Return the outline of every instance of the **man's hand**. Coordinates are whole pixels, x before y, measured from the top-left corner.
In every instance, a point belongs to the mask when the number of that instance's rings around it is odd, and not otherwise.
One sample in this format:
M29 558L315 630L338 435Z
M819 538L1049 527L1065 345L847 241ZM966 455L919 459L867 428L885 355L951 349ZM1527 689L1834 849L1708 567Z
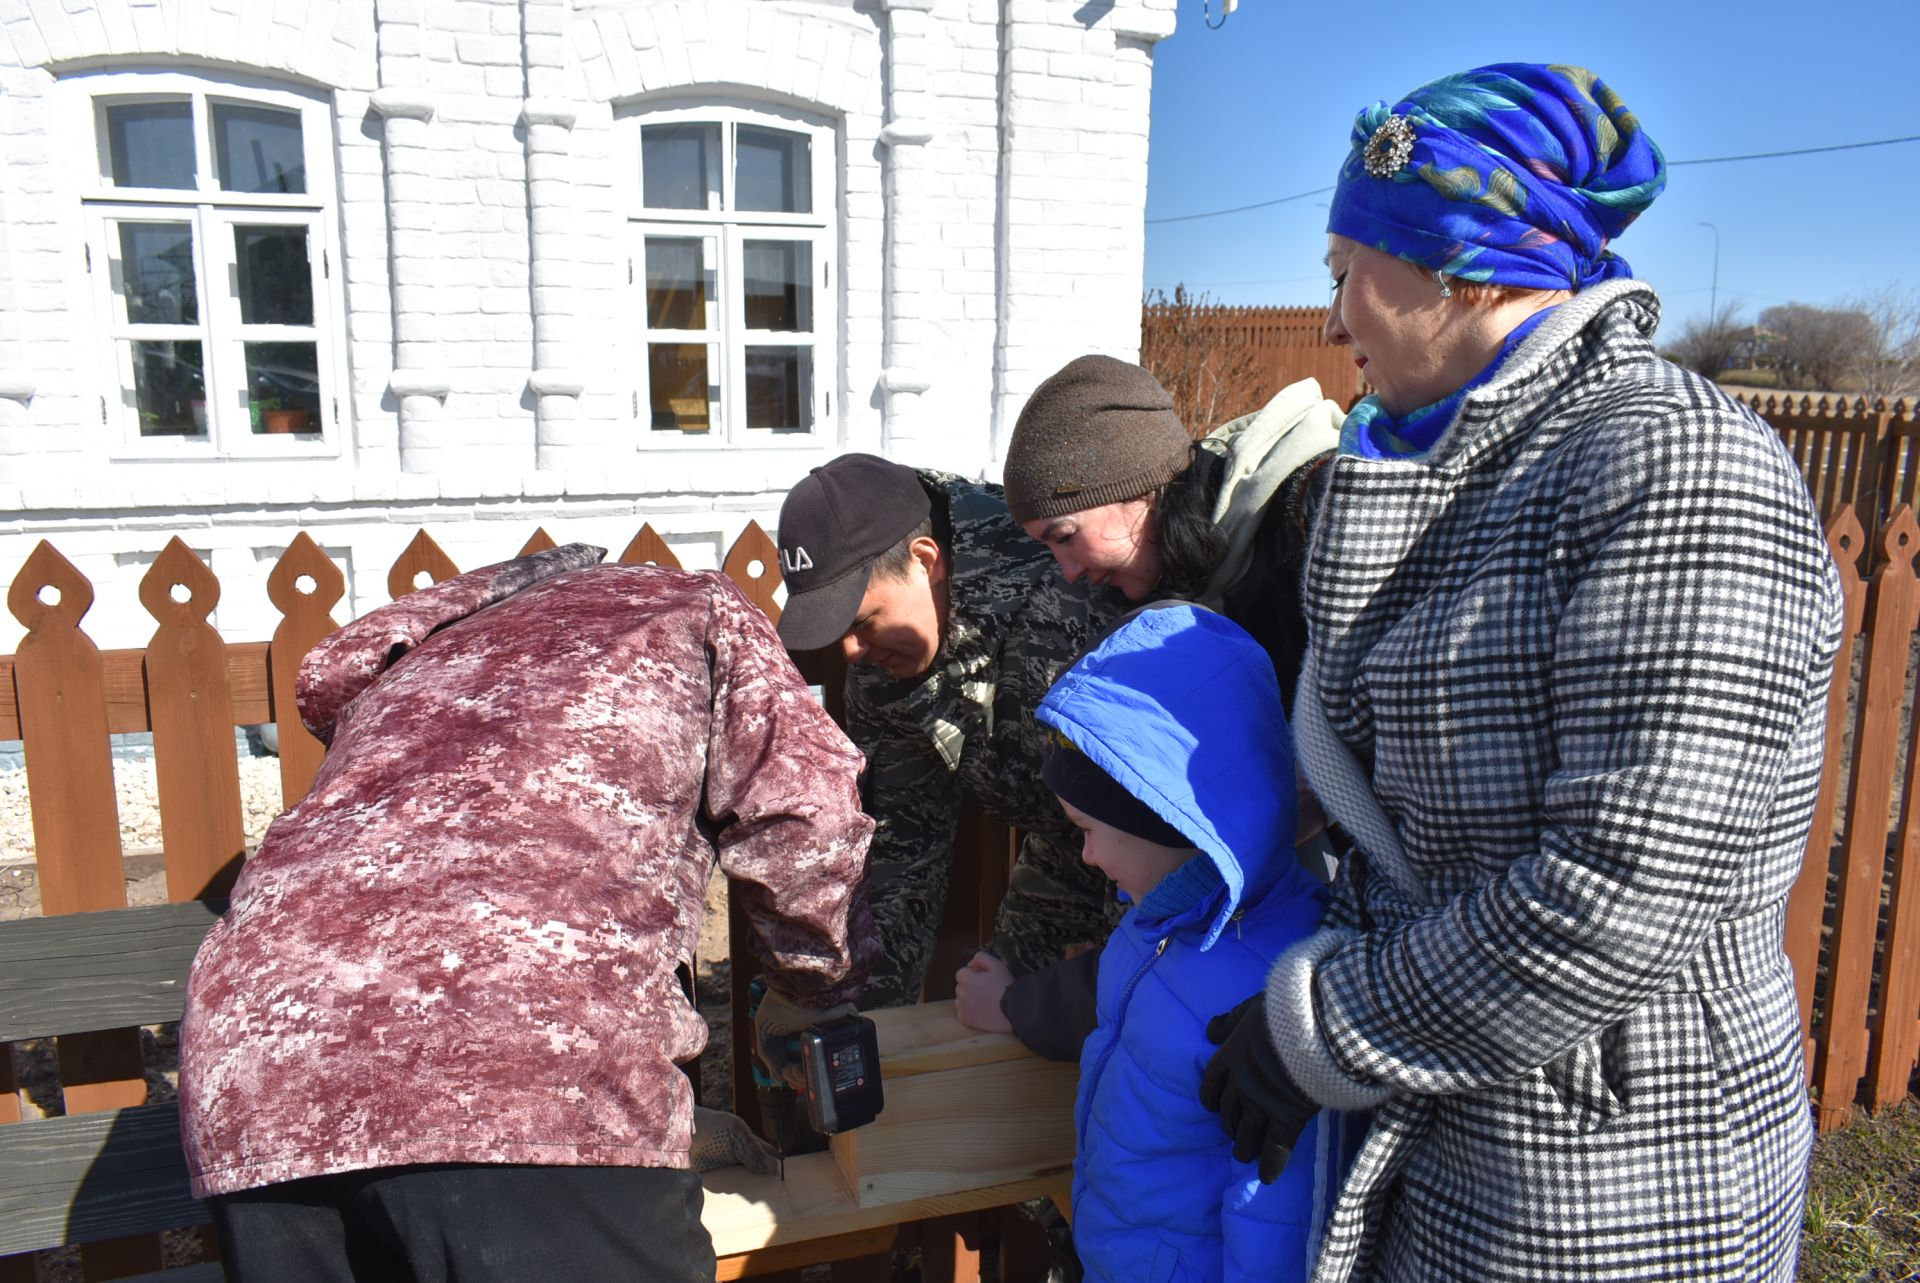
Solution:
M1220 1114L1223 1128L1233 1140L1235 1160L1248 1163L1258 1157L1260 1182L1269 1184L1279 1176L1300 1133L1318 1111L1319 1106L1293 1083L1269 1036L1264 994L1257 993L1226 1013L1213 1018L1207 1026L1208 1037L1222 1048L1209 1061L1202 1080L1201 1101L1205 1107Z
M694 1170L703 1173L738 1164L759 1175L772 1175L780 1167L780 1155L775 1148L752 1131L743 1119L734 1114L695 1106L693 1113L694 1132L689 1159Z
M1012 1032L1012 1027L1001 1006L1002 997L1015 980L1010 968L996 956L979 950L966 965L956 973L956 1000L955 1013L960 1022L970 1028L992 1032Z
M818 1023L857 1014L857 1010L850 1002L822 1010L802 1006L769 987L759 1004L755 1016L753 1052L772 1077L797 1089L804 1086L804 1077L797 1055L791 1053L787 1045L788 1038Z

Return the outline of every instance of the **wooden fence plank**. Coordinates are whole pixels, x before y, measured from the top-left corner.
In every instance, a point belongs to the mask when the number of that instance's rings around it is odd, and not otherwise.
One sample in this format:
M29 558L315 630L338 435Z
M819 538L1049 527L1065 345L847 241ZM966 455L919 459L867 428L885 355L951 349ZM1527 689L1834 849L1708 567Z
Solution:
M778 623L781 613L775 595L781 584L777 547L757 522L750 521L730 549L723 563L722 570L774 623Z
M101 654L79 626L94 599L92 586L51 544L41 541L9 588L9 610L28 631L15 657L17 704L25 754L42 913L59 914L123 907L126 897Z
M432 584L441 582L460 573L458 568L422 528L416 534L390 569L387 582L390 599L397 600L420 587L418 577L424 573Z
M539 526L515 554L515 558L528 556L538 552L549 550L557 546L556 542L543 526Z
M1907 755L1907 777L1884 941L1877 971L1878 1006L1874 1021L1867 1072L1870 1104L1876 1110L1906 1099L1920 1046L1920 870L1920 776L1920 716L1916 716Z
M31 1251L73 1242L89 1243L118 1236L202 1224L208 1219L204 1206L190 1196L176 1103L40 1120L0 1129L0 1168L9 1174L0 1185L0 1253Z
M313 646L339 627L330 612L345 594L345 581L343 572L305 532L298 533L269 574L267 595L283 616L268 650L275 723L277 727L283 806L291 807L306 795L323 757L325 747L307 731L297 711L296 686L299 664Z
M1920 606L1912 562L1920 532L1910 508L1901 507L1882 533L1879 543L1886 560L1874 574L1867 616L1868 642L1854 750L1845 865L1839 888L1829 966L1830 981L1816 1074L1820 1090L1819 1113L1821 1130L1846 1124L1867 1057L1867 1009L1881 886L1886 859L1894 771L1911 640Z
M1807 1069L1810 1079L1815 1069L1815 1044L1812 1034L1812 1012L1822 941L1829 874L1834 854L1835 825L1852 682L1852 656L1865 614L1866 589L1858 565L1865 536L1851 505L1843 506L1827 527L1828 544L1840 576L1845 604L1843 634L1829 687L1821 781L1801 874L1790 894L1785 943L1794 971Z
M181 1015L188 969L202 938L224 911L224 903L195 900L181 903L21 920L4 924L0 934L0 1042L172 1021Z
M617 559L620 563L637 565L652 564L671 569L682 569L680 561L665 542L654 530L650 524L644 524Z
M140 584L140 599L160 625L145 653L154 741L156 783L170 899L177 901L223 895L230 888L245 850L232 705L228 687L225 645L207 619L219 600L220 588L212 573L181 540L171 540Z

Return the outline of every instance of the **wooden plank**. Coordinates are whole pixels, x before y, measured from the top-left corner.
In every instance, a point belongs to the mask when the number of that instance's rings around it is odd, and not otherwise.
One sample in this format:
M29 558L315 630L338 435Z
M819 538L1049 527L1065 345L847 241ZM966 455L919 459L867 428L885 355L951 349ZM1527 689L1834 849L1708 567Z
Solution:
M0 924L0 1041L167 1022L180 1019L187 973L198 944L225 908L221 903L195 900L176 904L22 920Z
M316 644L339 627L330 611L344 597L344 573L306 533L300 532L278 560L267 582L269 598L283 615L268 652L279 753L283 807L292 807L305 796L324 756L325 747L305 729L297 709L296 686L300 662Z
M1011 1034L976 1031L958 1022L953 1002L949 1000L872 1012L880 1044L883 1081L889 1083L912 1075L1029 1058L1032 1054Z
M172 1103L41 1120L0 1128L0 1168L9 1174L0 1185L0 1253L19 1252L200 1224L208 1220L204 1207L188 1193L188 1178L180 1140L177 1105Z
M169 896L176 901L224 895L236 876L245 849L232 704L226 678L225 644L207 620L219 599L220 585L206 566L178 537L170 541L140 584L140 600L160 625L146 650L149 702L153 724L156 782Z
M538 526L526 542L514 556L518 558L528 556L538 552L549 550L557 546L555 540L542 526Z
M1874 576L1866 626L1869 634L1848 807L1849 825L1844 872L1840 882L1829 967L1831 977L1827 1007L1818 1040L1822 1044L1816 1076L1820 1091L1819 1124L1822 1131L1845 1124L1851 1116L1852 1102L1867 1061L1867 1010L1882 880L1886 858L1894 771L1911 640L1920 606L1912 562L1920 535L1911 510L1902 506L1881 534L1880 543L1886 559Z
M1864 623L1866 588L1857 566L1865 536L1851 505L1843 507L1828 524L1827 540L1840 575L1845 604L1843 633L1829 687L1822 775L1802 870L1790 894L1784 945L1793 965L1807 1071L1810 1081L1815 1070L1815 1044L1812 1035L1812 1014L1834 842L1836 813L1851 692L1853 647Z
M643 524L641 529L630 542L617 560L623 564L641 565L650 564L676 570L682 569L680 561L663 539L656 533L650 524Z
M774 597L781 584L777 547L756 521L750 521L732 546L723 562L722 570L776 625L782 613Z
M758 1277L781 1270L794 1270L811 1265L868 1256L890 1251L898 1234L897 1226L883 1225L843 1234L765 1248L753 1252L718 1258L716 1276L717 1283L748 1277Z
M787 1159L784 1177L755 1175L738 1166L707 1174L703 1221L713 1238L717 1256L732 1256L770 1246L850 1233L869 1228L1014 1204L1034 1197L1065 1196L1070 1189L1070 1176L1047 1177L864 1208L857 1204L842 1179L830 1153L817 1153Z
M1894 864L1885 935L1878 970L1878 1003L1873 1022L1867 1071L1870 1104L1876 1111L1906 1099L1920 1046L1920 867L1920 773L1920 716L1916 716L1907 756L1907 777Z
M397 600L422 586L417 581L423 573L431 583L439 583L460 573L458 567L421 528L390 569L387 582L390 599Z

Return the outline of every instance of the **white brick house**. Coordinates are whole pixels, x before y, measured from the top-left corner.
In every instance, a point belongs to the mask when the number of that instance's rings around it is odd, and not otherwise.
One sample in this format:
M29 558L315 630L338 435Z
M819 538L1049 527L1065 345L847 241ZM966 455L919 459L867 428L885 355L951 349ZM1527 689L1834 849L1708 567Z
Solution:
M770 527L785 487L809 467L850 448L992 476L1020 405L1041 378L1076 353L1137 351L1152 47L1174 29L1171 0L0 0L0 580L11 580L38 539L50 538L97 587L88 629L103 645L141 645L152 630L133 584L172 534L208 558L226 590L215 621L230 638L264 639L275 623L263 579L294 528L309 530L348 572L342 619L385 601L385 570L422 526L464 567L510 554L535 527L620 548L646 518L689 566L714 566L750 517ZM0 652L13 649L21 629L0 611Z

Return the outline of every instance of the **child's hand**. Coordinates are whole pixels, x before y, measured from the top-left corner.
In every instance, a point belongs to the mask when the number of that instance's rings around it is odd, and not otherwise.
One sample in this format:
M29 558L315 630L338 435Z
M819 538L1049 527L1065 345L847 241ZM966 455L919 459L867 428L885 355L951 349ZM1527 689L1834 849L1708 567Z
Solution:
M993 1032L1012 1032L1012 1027L1001 1007L1001 999L1014 980L1013 974L1004 962L990 953L979 951L956 975L956 1015L962 1024L978 1030Z

